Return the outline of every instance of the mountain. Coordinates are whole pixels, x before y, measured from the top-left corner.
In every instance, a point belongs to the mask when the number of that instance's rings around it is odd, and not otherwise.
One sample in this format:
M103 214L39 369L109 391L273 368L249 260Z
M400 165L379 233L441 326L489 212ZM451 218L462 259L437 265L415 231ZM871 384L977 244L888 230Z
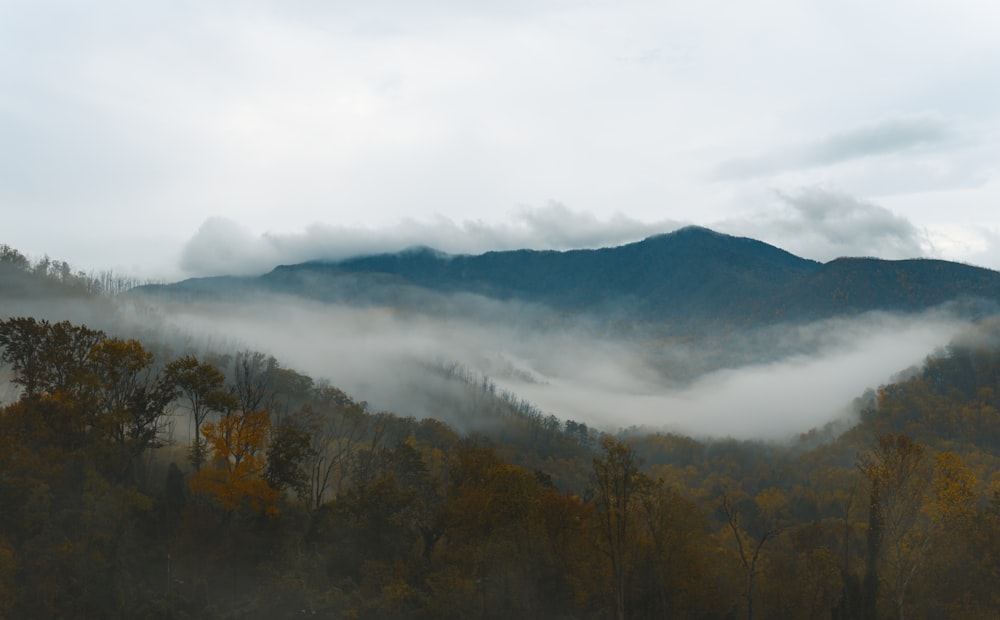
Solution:
M553 251L524 250L489 252L479 255L449 255L426 247L336 261L316 261L279 267L256 278L206 278L160 287L145 287L146 291L194 297L263 291L286 293L325 301L385 305L439 311L457 296L475 295L500 300L538 304L560 312L670 326L685 331L722 326L749 327L787 321L800 322L875 310L915 312L950 302L1000 302L1000 272L941 260L920 259L893 261L870 258L842 258L826 263L805 259L757 240L723 234L699 227L689 227L619 247L588 250Z

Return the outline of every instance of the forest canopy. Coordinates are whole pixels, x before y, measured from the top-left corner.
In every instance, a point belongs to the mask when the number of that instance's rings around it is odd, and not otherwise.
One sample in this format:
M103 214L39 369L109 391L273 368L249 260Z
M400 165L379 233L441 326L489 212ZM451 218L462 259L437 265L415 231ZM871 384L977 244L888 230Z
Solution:
M0 409L0 493L5 498L0 541L0 608L7 617L290 617L304 609L329 617L739 617L778 618L987 617L998 604L994 576L1000 556L999 402L1000 347L956 345L906 381L881 387L856 426L827 443L784 446L738 441L700 441L671 434L600 434L575 421L562 422L497 401L501 432L463 436L435 419L418 420L373 411L338 389L282 366L276 359L250 350L203 360L190 356L159 360L145 345L75 324L16 317L0 322L0 355L19 397ZM199 430L189 437L177 431L189 423Z

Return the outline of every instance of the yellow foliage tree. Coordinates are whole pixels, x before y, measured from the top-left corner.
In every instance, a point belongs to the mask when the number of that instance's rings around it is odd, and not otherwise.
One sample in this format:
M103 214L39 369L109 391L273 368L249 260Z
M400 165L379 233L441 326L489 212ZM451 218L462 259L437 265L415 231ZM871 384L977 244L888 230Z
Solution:
M960 457L951 452L943 452L937 455L931 491L931 500L924 510L931 519L933 523L941 527L952 527L957 525L964 519L972 519L978 499L976 488L978 481L975 475L965 464Z
M271 424L267 411L242 414L233 414L223 418L217 424L211 423L203 425L202 433L211 451L213 467L202 469L191 478L190 487L193 493L212 497L225 511L232 512L244 506L271 515L276 515L279 492L268 485L264 477L266 461L265 454Z
M924 459L924 447L904 435L885 434L878 437L875 446L859 456L856 465L868 487L869 497L869 521L866 542L866 570L862 587L863 619L874 620L878 614L877 604L883 580L894 587L893 598L897 613L902 609L907 586L909 550L913 547L908 536L922 504L928 480ZM887 558L890 570L888 578L883 577L883 555ZM884 390L879 396L882 403Z

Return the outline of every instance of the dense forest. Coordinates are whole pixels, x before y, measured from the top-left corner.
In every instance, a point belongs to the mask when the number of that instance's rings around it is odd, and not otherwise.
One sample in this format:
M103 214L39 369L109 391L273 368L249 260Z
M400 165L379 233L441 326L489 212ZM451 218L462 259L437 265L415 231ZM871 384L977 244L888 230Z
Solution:
M834 618L995 618L1000 599L1000 320L984 320L901 379L858 397L856 423L846 430L816 429L790 444L700 439L633 428L611 433L545 414L458 365L435 368L463 397L441 402L493 422L464 433L435 418L416 419L370 408L333 385L294 370L267 353L250 350L189 351L72 322L6 315L0 305L0 374L10 386L0 419L0 617L17 618ZM40 270L5 247L4 282L32 282L93 295L70 270Z

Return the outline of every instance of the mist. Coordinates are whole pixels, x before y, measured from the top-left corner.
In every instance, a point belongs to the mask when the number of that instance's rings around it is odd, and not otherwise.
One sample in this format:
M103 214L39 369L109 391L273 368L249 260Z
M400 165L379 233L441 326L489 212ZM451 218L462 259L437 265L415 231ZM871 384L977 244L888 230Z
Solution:
M794 326L774 327L703 344L654 341L633 333L619 337L579 316L553 323L545 308L478 298L482 318L439 317L390 309L325 304L289 297L261 296L236 303L169 303L162 313L171 330L190 333L193 341L206 343L206 347L248 347L275 355L283 365L336 385L374 410L387 410L402 416L436 417L463 431L481 430L484 423L459 396L456 383L432 369L454 363L535 406L541 413L615 432L631 425L698 436L783 440L842 418L852 400L926 358L933 351L947 344L965 323L944 311L905 316L877 313Z
M875 388L955 339L968 322L945 310L909 315L876 313L799 325L780 325L680 342L650 328L619 329L583 315L568 315L540 305L493 300L467 293L449 295L396 288L388 299L366 307L252 293L220 301L184 302L170 299L134 297L112 299L56 294L42 286L7 295L0 306L0 317L26 315L53 321L68 320L120 336L138 338L155 350L161 364L177 355L233 352L250 348L276 357L282 365L335 385L374 410L390 411L402 416L441 418L461 431L483 430L496 420L484 414L468 387L439 369L458 365L467 376L487 379L517 399L523 399L543 413L614 432L634 426L704 437L785 439L844 417L845 408L868 388ZM0 375L2 403L16 396Z
M862 317L852 324L836 326L849 329L835 345L777 362L724 369L705 374L688 387L670 390L648 382L636 389L632 383L596 382L568 375L544 386L508 384L510 388L547 411L572 411L575 417L603 427L635 425L653 428L658 427L700 437L726 437L782 440L834 421L845 414L851 400L869 389L889 381L896 373L921 362L934 349L946 343L959 327L957 323L942 317Z
M644 222L618 213L606 218L599 218L592 214L573 210L558 202L550 202L544 206L532 207L525 206L508 214L505 221L489 222L477 219L456 221L439 215L426 221L404 219L392 224L374 228L312 224L300 233L271 233L256 235L235 221L218 217L208 218L185 244L180 259L180 266L184 273L194 276L225 274L236 275L254 275L269 271L277 265L296 263L317 259L338 260L357 256L399 251L415 246L427 246L450 253L476 253L527 248L563 250L621 245L678 228L683 224L675 220Z

